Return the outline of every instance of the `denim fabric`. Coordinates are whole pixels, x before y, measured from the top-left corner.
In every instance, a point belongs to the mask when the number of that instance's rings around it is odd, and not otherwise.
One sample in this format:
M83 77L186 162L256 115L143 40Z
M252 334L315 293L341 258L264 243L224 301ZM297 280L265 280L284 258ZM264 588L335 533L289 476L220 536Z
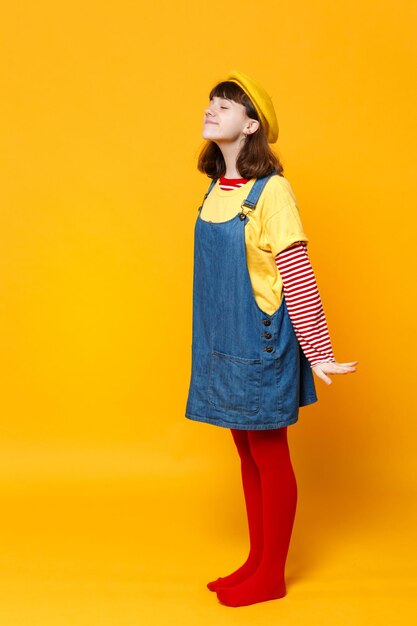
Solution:
M185 414L189 419L228 428L247 430L265 430L287 426L298 421L298 408L318 401L311 367L301 348L289 317L284 295L278 309L271 316L260 309L254 296L246 259L245 226L250 218L245 213L244 206L253 211L270 175L256 180L239 213L233 218L223 222L209 222L201 219L199 210L194 231L193 319L191 354L192 361L191 376ZM216 182L211 180L205 199Z

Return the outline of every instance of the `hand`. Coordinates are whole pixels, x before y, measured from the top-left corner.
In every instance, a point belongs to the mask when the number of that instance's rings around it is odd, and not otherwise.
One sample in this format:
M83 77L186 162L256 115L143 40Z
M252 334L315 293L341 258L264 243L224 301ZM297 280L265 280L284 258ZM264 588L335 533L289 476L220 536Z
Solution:
M352 362L339 363L337 362L325 362L317 364L311 368L316 375L329 385L332 384L331 379L324 374L343 374L352 373L356 371L355 365L359 362L357 360Z

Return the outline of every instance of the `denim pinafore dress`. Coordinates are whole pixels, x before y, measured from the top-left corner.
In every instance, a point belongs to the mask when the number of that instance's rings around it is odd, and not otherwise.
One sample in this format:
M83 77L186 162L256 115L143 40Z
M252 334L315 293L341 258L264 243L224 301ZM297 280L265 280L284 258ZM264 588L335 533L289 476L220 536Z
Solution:
M277 172L256 180L236 217L223 222L207 222L200 215L203 204L199 207L194 232L193 318L192 328L191 375L185 413L186 418L227 428L246 430L268 430L287 426L298 421L298 408L318 401L310 363L301 348L289 317L284 294L279 307L273 314L268 314L260 309L254 296L247 265L244 229L249 219L244 209L254 210L268 179ZM212 180L203 202L216 182Z

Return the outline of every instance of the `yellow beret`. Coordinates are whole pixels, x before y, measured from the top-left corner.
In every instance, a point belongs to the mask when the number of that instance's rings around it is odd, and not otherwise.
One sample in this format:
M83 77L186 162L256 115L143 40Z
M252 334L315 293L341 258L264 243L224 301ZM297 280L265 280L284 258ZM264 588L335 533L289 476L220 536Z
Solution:
M262 86L257 83L242 72L235 70L231 70L225 80L237 83L251 100L260 118L268 133L267 137L269 143L276 143L278 136L278 124L273 103L269 95Z

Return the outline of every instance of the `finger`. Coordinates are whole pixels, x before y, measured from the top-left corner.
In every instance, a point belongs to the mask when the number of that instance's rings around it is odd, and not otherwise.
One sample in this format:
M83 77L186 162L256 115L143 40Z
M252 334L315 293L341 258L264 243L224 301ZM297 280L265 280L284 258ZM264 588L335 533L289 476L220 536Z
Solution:
M325 383L329 385L333 383L332 382L330 378L321 370L318 370L315 372L318 377L322 379Z
M340 365L344 365L349 366L355 365L359 363L359 361L354 361L352 362L348 362L340 363Z
M356 370L356 368L354 365L350 365L346 363L333 363L332 365L337 369L341 370L345 370L352 371Z
M317 372L315 373L322 373L322 374L331 376L334 375L346 375L350 373L354 373L356 370L356 368L351 368L339 366L335 365L337 364L332 363L330 367L328 367L321 369L317 368Z

